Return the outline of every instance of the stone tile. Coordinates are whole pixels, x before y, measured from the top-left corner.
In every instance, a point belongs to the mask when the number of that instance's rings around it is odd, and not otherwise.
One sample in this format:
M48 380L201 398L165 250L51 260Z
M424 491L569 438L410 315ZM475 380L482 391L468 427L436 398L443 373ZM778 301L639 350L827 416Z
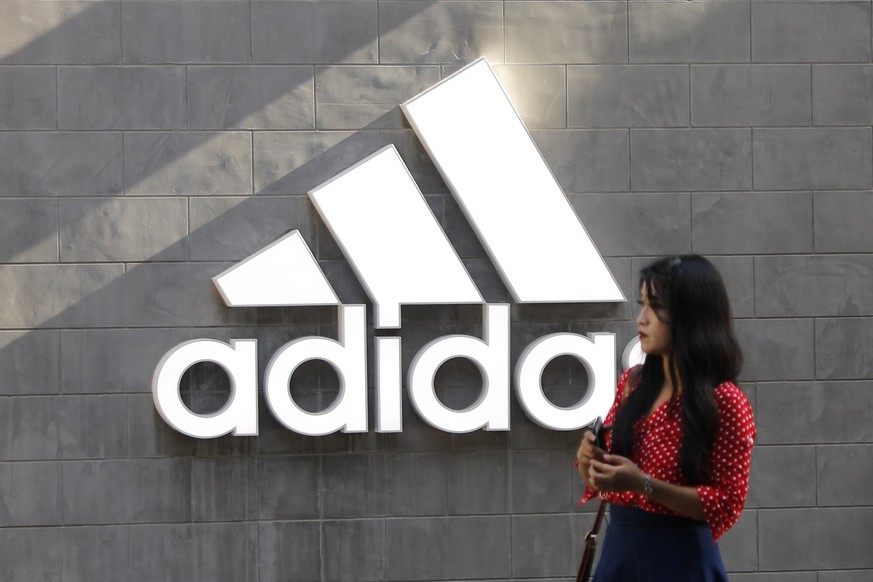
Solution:
M174 524L170 525L157 524L130 527L130 542L131 562L129 575L131 581L144 582L151 580L194 580L193 560L191 558L192 548L192 526L187 524Z
M811 192L796 192L750 192L694 193L692 197L692 230L693 248L695 252L707 254L752 254L813 252L813 196Z
M505 4L505 58L507 64L608 63L627 63L627 6L619 2L511 2Z
M60 228L60 253L62 262L89 262L162 260L169 261L187 260L188 256L188 246L185 238L188 231L188 201L183 198L128 198L107 200L99 198L62 199L59 204Z
M197 449L198 441L176 431L164 422L157 411L151 394L136 394L128 396L128 409L130 440L129 454L133 458L166 457L182 457L194 455Z
M758 443L763 444L873 443L873 427L869 421L873 410L873 385L868 381L856 382L808 382L759 384L757 395L756 417L758 421Z
M736 318L749 318L754 316L754 257L707 256L708 258L718 270L725 285L730 303L732 316Z
M748 572L757 570L759 548L758 547L758 533L757 512L745 510L737 522L718 542L723 561L728 572Z
M869 216L873 216L873 192L868 191L858 192L842 192L831 191L813 193L814 211L815 252L829 253L849 252L866 253L873 252L873 230L867 228Z
M873 92L873 67L869 64L824 64L812 66L812 83L813 97L812 108L814 125L865 125L873 123L873 106L867 97Z
M58 124L60 129L85 130L126 129L184 129L186 124L185 109L185 68L180 66L138 67L58 67Z
M873 187L873 168L869 161L873 153L873 136L869 128L798 128L768 129L753 129L754 163L754 189L778 190L815 189L860 189Z
M315 252L317 242L308 200L299 196L261 196L257 197L202 197L189 199L191 235L187 238L192 260L229 261L241 260L278 239L292 229L300 230L311 250Z
M752 61L756 62L869 62L871 55L870 5L862 2L751 2Z
M114 393L151 392L151 379L157 364L165 353L181 342L191 339L195 332L181 328L167 329L116 329L64 330L60 332L60 363L63 391L67 393Z
M9 67L0 65L0 87L4 88L0 96L0 130L56 129L58 117L57 108L57 87L54 67L24 66ZM4 8L0 6L0 14Z
M816 345L815 362L816 378L829 380L848 379L863 379L873 377L873 363L868 356L873 350L873 318L860 317L816 318L815 341Z
M227 523L225 524L200 524L192 526L192 536L194 572L193 581L198 582L250 582L258 579L258 527L256 523ZM235 551L220 551L224 547Z
M192 462L192 520L197 522L206 521L242 521L255 519L258 514L258 468L256 460L251 458L215 458L211 459L195 458Z
M0 260L9 263L56 262L58 258L58 199L0 199L0 249Z
M65 564L63 558L64 544L68 541L63 534L63 529L41 527L39 528L0 528L0 575L5 580L41 580L49 582L61 582Z
M515 65L495 66L491 65L501 85L524 123L530 129L563 128L567 126L567 75L564 67L556 65Z
M501 2L473 1L422 3L390 0L379 2L379 62L384 63L407 64L443 63L448 64L469 62L483 55L494 62L502 61L502 48L504 39L503 6Z
M327 582L345 582L351 572L355 572L355 577L360 580L386 580L384 556L385 552L385 519L359 519L357 520L335 520L325 521L323 525L324 555L325 570L323 580Z
M0 6L0 37L3 41L0 51L0 59L5 64L104 64L119 63L121 59L121 40L119 35L106 32L117 28L121 10L120 2L101 2L39 1L22 0L18 1L4 1Z
M0 331L0 369L4 369L4 380L0 385L0 394L6 395L47 394L58 393L60 384L60 332L50 330L32 330L30 331Z
M386 535L385 568L387 580L420 580L507 577L511 577L511 564L507 558L511 551L510 520L508 516L492 517L467 517L447 518L443 517L395 519L386 520ZM428 548L428 552L421 552L420 548Z
M689 123L689 68L685 65L592 65L588 66L569 66L567 71L568 103L568 127L687 127Z
M63 464L63 508L65 523L69 525L82 525L89 524L187 522L191 520L191 461L186 459L150 459L146 460L127 460L71 462Z
M124 62L137 64L150 63L243 63L250 62L252 32L249 7L245 3L234 1L191 2L187 1L170 1L160 2L125 0L122 21L122 33L124 41Z
M385 465L386 469L385 480L380 485L386 489L387 503L386 507L388 515L400 517L422 515L445 515L447 510L447 475L445 454L439 453L406 453L387 455Z
M289 447L294 447L293 452L300 452L304 453L313 448L324 455L335 453L352 453L356 454L367 453L374 454L382 451L381 439L382 434L375 431L375 424L373 406L370 406L368 424L370 428L368 432L358 433L347 433L340 431L325 436L313 437L303 435L289 431L283 427L285 434L282 440L286 444L279 450L285 450ZM369 391L368 402L375 402L373 391ZM267 423L262 422L262 427ZM335 391L330 395L336 395ZM322 468L324 474L324 462Z
M572 469L572 456L563 451L534 450L532 451L513 451L511 455L511 494L513 514L538 513L561 513L570 510L575 502L571 493L571 479L576 474Z
M510 476L511 468L509 456L505 451L487 452L453 453L447 456L447 510L450 515L479 514L510 514Z
M325 456L323 460L323 510L325 518L360 517L375 517L388 514L387 507L390 496L385 486L387 475L387 464L384 456L373 454L367 455L335 456Z
M121 304L106 304L99 310L95 309L93 301L103 288L123 275L123 265L106 264L102 265L12 265L0 266L0 327L24 329L38 327L50 323L52 327L77 326L101 326L120 321ZM40 297L40 302L33 302L32 297Z
M341 132L254 132L254 191L260 194L303 195L386 145L394 144L421 191L425 194L444 193L448 190L423 147L411 130L376 130L351 133Z
M14 399L9 397L4 397L0 399L0 420L3 424L0 427L0 456L0 460L7 460L12 458L12 443L14 435L12 424L12 416Z
M823 445L817 447L817 464L816 479L819 506L873 506L873 493L867 485L873 477L873 445L868 444L860 445Z
M633 2L629 4L629 55L631 63L722 62L748 62L750 54L750 31L749 4L740 2L668 3Z
M322 546L320 536L321 525L317 522L260 522L259 527L258 556L258 580L293 580L301 582L321 582L322 556Z
M570 196L571 203L603 256L666 255L687 253L691 251L691 212L690 195L686 193L631 194L627 193L591 194ZM640 229L633 227L643 216L650 228Z
M811 121L811 101L810 68L806 65L691 65L691 121L694 126L776 126L809 125Z
M0 197L100 195L120 194L122 190L122 138L120 133L62 132L2 132L0 136L0 156L5 162L0 168Z
M816 316L852 316L873 314L873 287L869 284L873 273L873 255L808 255L802 256L755 257L756 314L760 317Z
M259 459L257 468L258 506L258 515L260 520L309 519L320 517L320 487L319 483L320 461L316 456L295 456L293 457L268 457Z
M127 456L129 438L127 426L127 400L125 396L88 395L84 396L46 396L30 397L20 396L12 398L12 417L13 425L12 458L18 460L108 458Z
M0 522L9 527L62 525L63 521L62 504L61 465L53 462L41 463L16 463L0 463Z
M873 570L856 570L854 571L841 571L819 572L818 582L867 582L873 575Z
M229 434L224 436L212 439L194 439L194 456L222 458L229 457L242 457L254 455L257 450L257 437L240 437Z
M0 528L0 575L5 580L31 580L85 582L92 580L110 580L120 572L128 572L130 560L128 528L124 526L104 527L48 528Z
M755 320L735 320L736 334L744 355L744 364L741 378L744 382L776 380L809 379L814 378L814 345L820 345L814 338L813 323L812 319L759 319Z
M631 162L631 188L636 191L717 190L741 190L750 189L752 184L752 135L749 129L684 129L650 130L631 130L630 156Z
M193 66L188 68L188 111L189 127L193 129L313 129L315 125L314 100L314 76L312 66Z
M128 572L131 562L130 535L128 526L102 526L100 527L78 527L59 530L64 541L63 556L63 581L84 582L113 579L120 572Z
M440 69L435 66L412 67L408 66L387 67L381 66L332 66L316 68L315 79L316 127L321 130L376 128L402 128L408 126L399 105L440 81Z
M445 451L451 446L452 440L451 434L435 428L424 421L414 409L408 399L404 399L402 407L403 433L386 433L381 435L381 450L390 453L399 453L432 452ZM406 342L408 335L404 335L404 342ZM403 362L408 361L405 356Z
M869 550L868 538L870 521L873 517L873 508L865 507L835 508L768 510L759 510L759 569L763 571L778 570L817 570L867 568L873 567L873 557ZM818 543L808 543L812 531L817 532Z
M537 515L525 516L513 515L511 519L512 523L512 546L511 559L513 576L536 578L550 576L570 578L578 567L577 547L581 547L581 538L578 545L573 544L574 524L569 515ZM578 535L585 536L584 531ZM604 530L609 526L605 524Z
M532 135L546 162L565 192L623 192L628 190L630 181L629 156L629 133L625 130L536 130Z
M816 472L816 446L764 446L758 445L753 450L753 460L746 508L816 507L816 480L808 478ZM758 413L759 436L764 419L779 424L787 424L779 418L770 418L768 409L766 414ZM786 483L793 483L792 487L786 487ZM766 384L762 390L766 390L770 387Z
M372 1L313 2L258 1L251 4L252 60L257 63L293 63L310 64L319 63L377 63L379 31L377 3Z
M230 267L229 263L142 263L129 270L117 288L112 289L112 300L117 300L123 305L125 325L143 327L196 326L223 325L237 323L255 323L254 308L226 308L210 278ZM109 300L108 292L103 298Z
M130 132L125 135L125 192L129 195L240 195L252 193L252 137L250 132L178 132L168 133L154 132L144 133Z
M381 147L375 144L360 144L355 148L343 147L353 141L360 141L362 132L355 134L343 132L255 132L253 153L254 191L260 194L303 195Z

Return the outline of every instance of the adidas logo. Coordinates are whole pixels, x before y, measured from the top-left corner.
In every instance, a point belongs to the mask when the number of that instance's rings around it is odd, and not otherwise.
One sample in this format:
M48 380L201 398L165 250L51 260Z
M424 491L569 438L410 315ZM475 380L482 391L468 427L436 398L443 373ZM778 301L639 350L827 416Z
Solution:
M428 423L445 431L509 430L510 367L509 356L509 304L487 304L439 225L396 149L390 144L309 192L310 198L372 300L374 328L401 328L401 305L424 304L483 304L483 337L445 336L426 344L413 359L407 373L408 396L417 413ZM516 303L611 302L626 300L485 59L478 60L400 106L460 205ZM337 305L339 338L305 337L288 342L272 356L264 374L264 396L273 415L288 429L308 435L367 431L367 337L365 305L342 305L302 236L296 229L212 279L228 306ZM176 346L161 359L153 377L153 395L157 410L171 427L195 438L258 434L257 406L258 378L256 339L234 339L230 343L198 338ZM615 386L615 335L610 333L590 334L554 333L535 340L523 351L515 366L515 394L531 420L554 430L572 430L587 425L610 406ZM402 432L401 336L376 336L374 342L376 432ZM197 416L183 404L178 390L181 377L190 366L206 360L222 365L231 380L231 396L221 412ZM327 361L337 372L342 388L329 409L316 413L303 410L292 400L287 387L295 368L311 358ZM441 364L459 356L475 362L485 382L478 401L463 411L446 408L434 394L433 379ZM584 399L572 407L558 408L544 396L540 382L547 363L561 355L575 356L585 364L591 382Z

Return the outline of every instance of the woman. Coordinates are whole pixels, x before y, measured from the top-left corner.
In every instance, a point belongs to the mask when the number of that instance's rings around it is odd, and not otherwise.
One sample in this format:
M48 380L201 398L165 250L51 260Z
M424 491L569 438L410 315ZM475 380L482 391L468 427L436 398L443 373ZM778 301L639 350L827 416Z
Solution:
M738 520L747 495L752 446L756 432L750 404L735 383L743 359L732 329L729 303L721 277L711 263L698 255L664 258L643 269L640 280L640 311L637 321L645 363L621 375L615 400L604 423L612 428L605 438L606 450L596 447L593 433L586 432L577 454L578 470L587 487L582 503L598 495L610 504L610 520L594 582L662 581L667 582L727 581L716 541Z

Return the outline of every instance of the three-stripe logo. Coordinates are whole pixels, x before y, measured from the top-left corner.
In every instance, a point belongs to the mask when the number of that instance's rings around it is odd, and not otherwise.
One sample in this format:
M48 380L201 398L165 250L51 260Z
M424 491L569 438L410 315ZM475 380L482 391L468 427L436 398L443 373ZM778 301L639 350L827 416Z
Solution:
M483 304L483 338L450 335L424 346L408 368L408 394L418 413L429 423L448 432L509 429L509 306L486 303L394 146L388 145L309 192L309 196L370 297L375 328L400 328L402 304ZM400 106L517 303L624 302L623 294L487 62L480 59ZM342 305L301 234L295 230L215 277L214 283L228 306L338 305L339 339L303 337L281 347L266 367L264 394L272 413L289 429L306 434L367 431L366 341L365 306ZM170 426L201 439L229 433L256 434L257 361L252 362L253 340L191 340L165 354L154 375L153 389L156 406ZM608 407L615 380L615 335L559 333L537 339L521 355L515 369L516 394L529 416L539 424L562 431L582 427ZM376 431L402 431L401 404L400 337L375 336ZM193 415L181 402L177 385L186 368L204 359L222 364L232 381L232 395L222 411L210 416ZM319 414L302 410L287 393L288 381L298 365L310 359L324 359L337 370L342 388L333 405ZM478 402L462 412L445 407L433 392L433 375L444 362L456 356L471 359L480 368L485 384ZM557 408L543 396L539 378L548 362L561 355L577 356L588 368L590 383L586 396L571 408Z

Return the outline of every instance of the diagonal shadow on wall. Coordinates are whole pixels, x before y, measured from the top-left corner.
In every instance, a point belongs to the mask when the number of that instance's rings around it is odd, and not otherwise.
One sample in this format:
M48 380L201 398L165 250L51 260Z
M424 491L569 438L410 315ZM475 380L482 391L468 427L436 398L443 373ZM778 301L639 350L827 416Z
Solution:
M72 268L93 268L89 283L69 292L82 294L76 301L52 314L52 306L19 309L21 298L6 298L4 325L5 329L32 329L0 349L0 362L26 361L24 373L41 358L28 353L35 347L50 362L59 362L59 370L48 369L45 382L38 386L16 385L14 372L6 394L55 394L54 385L67 394L148 393L152 368L166 349L192 336L208 335L219 338L256 337L262 340L260 359L263 365L271 351L292 337L311 334L331 334L336 322L333 309L226 309L209 279L237 260L267 244L291 228L299 228L316 253L343 303L368 303L366 295L304 193L384 145L395 144L488 301L509 301L508 293L417 139L403 122L396 107L365 127L353 132L278 132L279 142L286 137L290 144L305 142L305 156L285 166L279 163L275 178L259 185L253 197L210 197L218 207L215 218L191 230L185 238L157 254L134 264L111 263L68 265ZM43 54L102 19L96 12L107 10L108 3L96 3L5 59L6 63L26 62L36 54ZM144 181L213 138L214 132L188 132L191 137L172 157L163 157L137 178ZM276 93L261 92L225 124L231 127L296 87L289 84L275 86ZM435 321L446 332L456 331L450 315L465 307L430 313L425 308L414 308L416 318ZM602 307L576 308L564 318L569 321L604 317ZM115 341L113 331L130 330L130 343ZM15 256L24 248L3 248L4 257ZM435 3L420 2L410 17ZM137 189L137 182L129 181L124 190ZM424 339L414 338L409 347L420 346ZM325 370L315 370L318 385ZM57 280L60 290L68 281ZM319 396L314 407L323 405Z
M286 95L314 82L315 66L297 65L305 60L290 54L287 61L279 61L277 56L256 62L249 53L244 60L235 60L214 47L222 41L218 33L208 38L177 38L178 51L191 53L193 59L178 66L233 65L278 65L296 67L295 73L250 92L241 103L217 120L193 128L190 117L185 126L166 125L158 128L125 118L92 119L84 126L71 126L68 131L83 134L112 134L118 136L117 145L121 146L121 132L141 134L145 132L184 134L186 139L154 146L171 155L154 155L140 168L123 167L130 153L121 150L104 152L99 162L85 163L89 155L94 158L96 154L40 142L33 148L50 150L36 162L20 157L24 163L16 167L8 160L0 175L8 190L1 195L8 197L106 197L107 202L119 195L166 195L165 191L141 192L142 186L223 132L248 131L249 117L255 115ZM30 3L28 16L61 21L57 26L23 45L0 60L0 65L60 65L71 75L84 74L76 65L131 66L165 65L157 50L142 49L137 53L127 50L122 40L106 33L124 19L124 11L137 4L140 11L157 13L156 21L169 27L174 16L193 18L199 10L207 10L210 20L233 22L241 8L246 10L246 21L251 18L251 3L231 2L201 3L182 3L185 13L161 12L181 3L118 2L95 2L80 11L73 7L83 3ZM26 251L29 244L56 235L55 229L45 221L38 225L42 230L17 239L11 239L0 250L0 264ZM349 56L377 38L359 36L339 43ZM306 190L282 191L276 186L267 185L253 194L304 194ZM427 10L434 2L415 2L406 13L407 19ZM137 106L160 108L163 104L133 99L128 109ZM23 126L23 133L58 134L45 132L46 127L31 131ZM345 55L338 53L330 64L344 64ZM300 140L316 139L303 127ZM341 133L333 132L341 137L322 147L326 150L342 140ZM376 65L358 58L348 64ZM10 18L16 16L14 4L6 9ZM316 180L317 172L310 168L306 172ZM308 69L310 74L301 76L300 69ZM390 28L372 32L384 35ZM404 21L390 23L395 27L402 26ZM6 41L11 44L21 38L15 37ZM326 168L326 179L334 168ZM79 51L70 51L69 46L79 47ZM66 132L62 122L59 132ZM211 194L206 191L193 194Z

